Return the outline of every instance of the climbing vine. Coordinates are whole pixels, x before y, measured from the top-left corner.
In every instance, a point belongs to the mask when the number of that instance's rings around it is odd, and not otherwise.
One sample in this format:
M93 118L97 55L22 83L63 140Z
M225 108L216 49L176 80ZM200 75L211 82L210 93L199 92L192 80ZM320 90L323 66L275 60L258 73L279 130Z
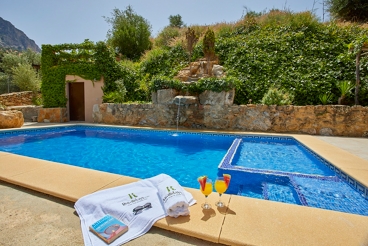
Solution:
M65 107L66 105L67 99L65 95L65 75L77 75L85 79L91 80L100 79L103 75L105 84L103 88L104 92L114 91L116 86L115 81L121 78L122 73L129 73L128 69L123 69L115 60L114 51L112 50L103 42L94 43L86 39L83 43L79 44L42 45L41 67L43 76L41 90L43 95L44 107ZM124 86L129 87L129 85Z

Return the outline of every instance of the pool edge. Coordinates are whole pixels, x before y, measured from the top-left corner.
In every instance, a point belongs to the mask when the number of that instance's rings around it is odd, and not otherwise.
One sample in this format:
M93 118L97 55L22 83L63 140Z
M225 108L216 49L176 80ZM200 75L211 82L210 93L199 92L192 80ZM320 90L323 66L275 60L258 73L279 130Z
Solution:
M368 244L368 232L364 229L368 227L368 217L338 212L273 202L237 196L229 195L229 211L225 216L215 209L213 216L204 214L202 210L198 204L190 208L191 214L188 221L185 217L169 222L164 218L157 222L155 226L187 235L225 244L238 245L250 244L255 245L290 245L301 244L310 245L318 243L318 245L337 245L347 241L351 245ZM10 163L4 163L2 156L13 155L25 169L19 166L19 170L7 175L3 173L4 168L0 168L0 180L22 186L74 202L82 196L98 190L120 185L124 176L86 169L63 164L59 166L59 164L39 160L40 164L35 163L33 168L26 167L31 160L12 154L0 152L0 167L9 167ZM315 141L316 145L327 149L327 154L322 151L323 155L314 150L312 136L286 134L293 137L307 146L320 155L328 161L336 159L336 154L331 153L334 147L338 153L341 149L323 142ZM65 176L70 172L71 180L81 180L77 182L80 187L77 193L75 185L65 185ZM188 188L197 199L198 203L202 202L202 196L199 190ZM97 178L96 186L91 187L90 181L84 177L92 175ZM341 163L340 168L351 171L346 163ZM67 124L72 125L112 126L96 124ZM213 205L218 196L213 194L210 201ZM352 158L363 165L361 170L366 170L364 165L367 161L363 162L359 160ZM347 153L343 153L340 159L344 161ZM253 133L225 132L239 134L256 134ZM255 133L259 135L280 135L264 133L266 134ZM45 177L45 174L52 175L52 179ZM319 238L318 233L323 234L325 238ZM208 216L206 222L201 218ZM199 228L203 229L207 233L202 233ZM183 219L182 223L173 223ZM59 124L52 127L66 126ZM276 220L279 224L274 226ZM54 189L49 189L50 185Z

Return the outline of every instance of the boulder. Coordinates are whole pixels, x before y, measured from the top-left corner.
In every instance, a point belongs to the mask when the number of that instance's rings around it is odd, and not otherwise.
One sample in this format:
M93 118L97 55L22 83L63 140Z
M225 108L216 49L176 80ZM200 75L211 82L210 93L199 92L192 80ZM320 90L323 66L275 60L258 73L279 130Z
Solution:
M224 72L223 71L223 66L219 65L213 65L212 71L212 75L216 77L217 78L218 78L222 77Z
M0 111L0 129L9 128L16 128L21 127L24 123L23 113L19 111L13 110L11 111Z
M190 76L198 75L197 74L200 67L200 63L198 62L193 62L191 63L190 64Z

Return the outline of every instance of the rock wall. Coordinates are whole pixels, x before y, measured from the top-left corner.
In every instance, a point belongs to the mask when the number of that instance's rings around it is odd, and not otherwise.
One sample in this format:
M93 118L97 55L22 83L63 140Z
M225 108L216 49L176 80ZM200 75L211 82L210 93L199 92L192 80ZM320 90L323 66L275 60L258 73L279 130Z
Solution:
M210 105L193 104L189 105L180 106L179 128L196 129L206 129L227 130L282 133L300 133L314 135L335 136L368 137L368 107L355 106L351 107L347 106L277 106L255 105L220 105L222 106ZM174 104L102 104L100 105L95 105L93 114L94 122L110 124L136 126L165 127L176 128L177 119L178 105Z
M15 110L19 111L23 113L24 121L27 122L32 122L37 121L37 119L40 108L42 108L42 106L28 105L24 106L11 106L6 108L9 110Z
M5 106L16 106L31 105L34 103L32 102L33 92L31 91L25 91L21 92L11 93L5 94L1 94L0 97L0 104L4 105Z
M289 106L245 105L233 105L234 91L217 93L213 92L204 92L197 97L189 96L177 96L176 90L163 90L152 94L153 104L108 104L94 105L93 112L93 119L95 123L113 124L120 125L176 128L178 122L179 128L195 129L224 130L281 133L298 133L314 135L335 136L368 137L368 107L356 106L325 105L313 106Z
M59 123L66 122L68 121L67 114L67 109L65 108L40 108L38 112L38 114L37 121L40 123Z

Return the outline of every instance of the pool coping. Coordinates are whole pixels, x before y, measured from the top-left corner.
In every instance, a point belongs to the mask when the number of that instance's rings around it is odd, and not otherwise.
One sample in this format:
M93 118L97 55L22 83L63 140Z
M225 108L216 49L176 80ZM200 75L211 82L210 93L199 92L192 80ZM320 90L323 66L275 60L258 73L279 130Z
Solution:
M222 209L214 208L208 211L202 210L200 206L204 198L198 189L186 188L198 202L190 208L190 217L173 218L167 217L156 222L154 226L187 235L218 243L233 245L357 245L368 244L368 217L345 213L244 197L233 195L225 195L224 199L229 207ZM139 179L98 171L16 155L0 151L0 180L38 191L70 201L75 202L81 197L96 191L137 181ZM264 135L291 136L368 188L368 161L353 155L346 151L331 145L315 137L307 135L224 131L189 131L193 132L208 132L216 134ZM79 123L51 125L22 128L0 130L0 132L24 130L72 125L98 126L136 128L134 127ZM215 193L209 196L209 203L214 204L218 197ZM165 130L172 130L174 129L149 128L145 127L142 129Z

